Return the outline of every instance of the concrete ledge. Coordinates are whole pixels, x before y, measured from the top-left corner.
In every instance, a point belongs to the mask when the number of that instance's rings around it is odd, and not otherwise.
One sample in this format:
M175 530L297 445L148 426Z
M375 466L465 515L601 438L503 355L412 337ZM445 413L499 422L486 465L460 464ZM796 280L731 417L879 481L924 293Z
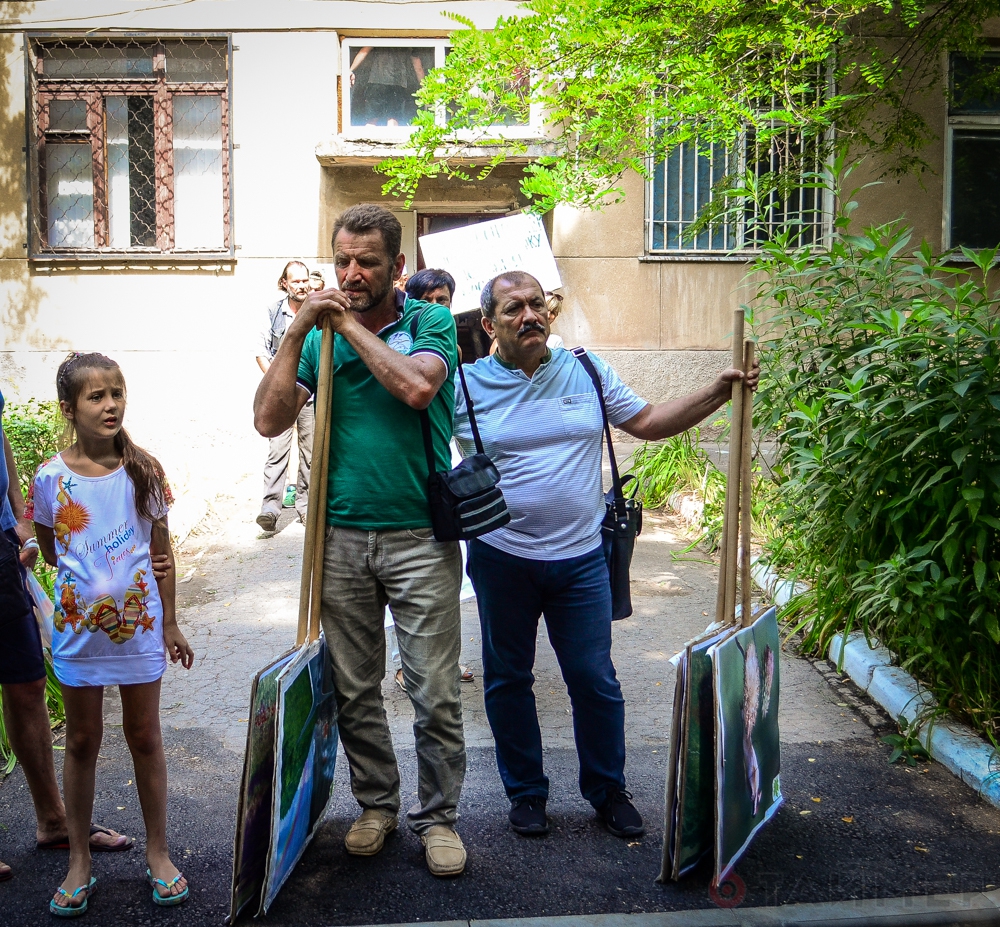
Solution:
M1000 766L991 748L970 729L951 721L932 723L928 732L921 731L920 738L928 752L946 768L995 806L1000 807Z
M465 919L421 925L425 927L593 927L795 927L802 924L811 927L934 927L938 925L1000 925L1000 891L860 900L752 908L710 909L638 914L607 914L476 920ZM389 927L406 927L399 923Z
M896 666L875 666L866 692L885 709L893 719L903 718L908 723L913 721L924 707L931 708L936 707L936 702L928 692L921 690L916 681L907 672Z
M766 592L771 602L779 608L785 605L794 595L799 594L807 590L806 584L784 580L763 560L756 558L751 562L751 575L755 584Z
M883 647L870 648L862 632L853 632L845 645L841 634L832 642L828 651L830 660L843 669L855 683L895 719L903 718L910 723L923 709L936 707L936 702L930 693L921 689L913 678L901 668L887 664L892 654ZM934 759L996 807L1000 807L1000 759L995 758L993 749L973 731L946 715L939 719L933 719L919 731L919 741Z
M924 709L936 707L936 702L930 693L921 689L913 678L899 667L890 665L892 653L882 646L870 648L862 632L852 632L844 644L844 635L838 635L831 643L828 651L829 659L841 669L894 719L904 718L909 723ZM1000 761L994 758L994 751L975 732L947 716L931 721L919 731L919 741L934 759L996 807L1000 807Z
M831 643L829 653L831 661L837 666L838 670L846 671L861 688L867 690L871 683L874 672L879 666L891 666L893 656L889 650L881 646L869 647L863 633L857 631L847 635L846 642L844 635L838 635Z

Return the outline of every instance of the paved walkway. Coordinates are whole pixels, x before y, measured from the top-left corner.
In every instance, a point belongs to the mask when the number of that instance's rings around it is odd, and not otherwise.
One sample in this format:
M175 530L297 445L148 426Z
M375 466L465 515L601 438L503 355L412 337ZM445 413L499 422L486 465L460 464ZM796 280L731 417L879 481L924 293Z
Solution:
M176 730L197 727L241 755L245 745L247 701L250 681L259 667L294 645L304 528L285 509L276 536L263 538L245 508L213 534L189 539L179 559L179 618L198 656L196 668L188 674L171 666L163 686L164 716ZM667 519L648 514L633 565L634 617L615 624L615 659L628 707L627 745L663 744L669 730L674 676L668 660L710 621L714 613L717 570L700 551L670 559L682 544L676 527ZM857 737L856 722L841 711L819 711L827 688L807 661L789 660L783 666L780 728L785 742L836 741ZM542 624L539 635L536 694L546 748L574 748L568 698ZM493 747L482 701L479 627L475 601L463 602L463 662L475 671L477 681L463 687L466 738L468 747ZM408 698L387 678L383 694L394 740L400 748L413 748L412 711Z

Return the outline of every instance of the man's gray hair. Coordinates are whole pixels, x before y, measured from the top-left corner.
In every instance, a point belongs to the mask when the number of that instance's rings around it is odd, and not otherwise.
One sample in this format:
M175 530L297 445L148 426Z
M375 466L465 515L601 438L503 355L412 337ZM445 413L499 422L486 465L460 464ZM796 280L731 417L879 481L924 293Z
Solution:
M541 286L537 279L526 272L518 270L504 271L490 280L483 288L481 292L481 306L484 316L492 321L496 317L497 299L494 292L496 284L500 282L516 285L531 281L537 284L541 290Z

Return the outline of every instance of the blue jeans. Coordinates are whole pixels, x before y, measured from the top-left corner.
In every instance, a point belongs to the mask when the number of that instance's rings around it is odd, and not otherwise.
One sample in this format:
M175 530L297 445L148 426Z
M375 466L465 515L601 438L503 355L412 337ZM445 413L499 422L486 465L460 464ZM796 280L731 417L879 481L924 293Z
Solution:
M509 800L535 796L547 799L549 782L543 771L541 736L532 688L538 618L544 614L549 640L555 651L573 708L574 732L580 766L579 784L583 797L596 808L602 804L609 788L625 788L624 701L611 657L611 599L607 564L602 547L579 557L554 561L532 560L510 555L476 538L469 543L468 570L476 591L482 631L485 707L496 745L498 768Z

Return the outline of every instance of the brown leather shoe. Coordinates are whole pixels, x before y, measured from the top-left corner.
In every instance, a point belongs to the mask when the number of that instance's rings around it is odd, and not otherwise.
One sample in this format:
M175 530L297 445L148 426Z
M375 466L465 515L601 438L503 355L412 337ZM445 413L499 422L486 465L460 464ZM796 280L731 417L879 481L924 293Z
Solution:
M461 875L465 867L467 855L459 835L451 827L444 825L434 825L420 838L425 847L426 861L431 874L440 877L451 877Z
M345 836L345 849L350 855L372 856L378 853L383 847L386 836L397 828L397 816L381 809L366 809L355 821Z

